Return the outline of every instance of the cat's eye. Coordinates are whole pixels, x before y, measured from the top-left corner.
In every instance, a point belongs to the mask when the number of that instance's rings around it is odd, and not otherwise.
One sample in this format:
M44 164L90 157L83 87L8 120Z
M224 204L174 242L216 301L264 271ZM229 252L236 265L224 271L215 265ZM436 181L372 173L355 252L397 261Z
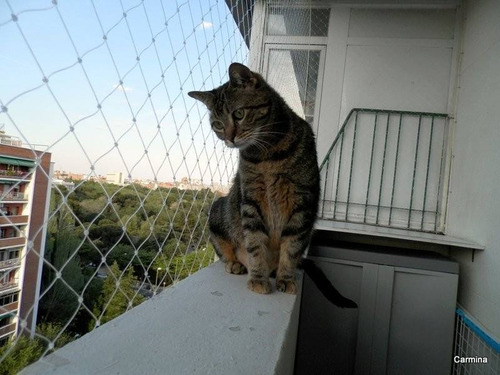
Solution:
M216 131L222 131L224 128L224 124L220 121L213 121L211 124L213 129Z
M244 118L245 113L243 109L238 109L233 112L233 116L236 120L240 120Z

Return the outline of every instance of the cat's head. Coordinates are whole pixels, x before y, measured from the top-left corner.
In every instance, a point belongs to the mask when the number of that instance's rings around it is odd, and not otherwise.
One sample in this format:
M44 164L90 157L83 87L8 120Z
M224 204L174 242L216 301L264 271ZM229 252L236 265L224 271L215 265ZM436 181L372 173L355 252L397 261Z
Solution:
M244 65L237 63L232 63L229 68L230 81L212 91L191 91L188 95L204 103L210 111L210 123L213 130L220 139L229 147L235 147L243 150L252 145L258 148L265 148L273 134L272 107L273 99L276 95L259 74L252 71Z

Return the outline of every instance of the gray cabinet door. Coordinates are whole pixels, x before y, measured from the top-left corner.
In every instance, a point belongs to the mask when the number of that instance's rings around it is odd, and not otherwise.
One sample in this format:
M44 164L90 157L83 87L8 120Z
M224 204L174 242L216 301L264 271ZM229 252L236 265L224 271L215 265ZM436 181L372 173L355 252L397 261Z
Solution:
M451 370L455 312L458 281L458 275L454 274L399 268L395 268L393 281L390 320L390 329L388 333L387 368L386 374L449 374Z
M361 375L376 374L449 374L451 369L452 348L458 274L431 271L388 265L358 262L320 257L312 257L334 285L342 294L358 303L359 309L342 309L333 305L325 299L306 274L304 281L295 374L357 374Z
M311 375L318 374L353 374L356 355L357 336L359 321L359 309L342 309L333 305L323 297L310 278L305 273L304 278L298 341L297 346L295 374ZM363 273L363 266L359 264L354 264L347 262L318 262L317 264L325 273L329 279L341 294L353 300L359 304L361 298Z

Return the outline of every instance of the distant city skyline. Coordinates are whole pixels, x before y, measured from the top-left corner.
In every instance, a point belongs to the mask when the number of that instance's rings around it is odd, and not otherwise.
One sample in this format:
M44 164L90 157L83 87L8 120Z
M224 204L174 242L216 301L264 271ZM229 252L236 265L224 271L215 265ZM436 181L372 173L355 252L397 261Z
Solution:
M126 186L131 183L137 184L151 189L162 188L171 188L175 187L184 190L196 190L207 189L224 193L228 191L229 187L229 184L207 183L198 179L191 179L185 176L177 180L166 181L160 180L155 181L152 179L147 178L143 179L139 178L127 179L123 179L123 181L117 181L115 177L110 178L110 175L120 174L120 172L109 173L105 175L100 175L90 176L85 174L75 173L70 171L58 170L54 170L52 178L53 178L52 182L57 185L63 185L69 188L75 187L75 184L67 183L68 180L74 182L90 180Z

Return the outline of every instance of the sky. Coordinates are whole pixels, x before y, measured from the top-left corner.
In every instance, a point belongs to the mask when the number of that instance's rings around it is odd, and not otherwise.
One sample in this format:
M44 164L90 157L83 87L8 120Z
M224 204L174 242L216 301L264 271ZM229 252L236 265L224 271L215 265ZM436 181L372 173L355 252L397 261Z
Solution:
M0 122L7 134L19 137L29 147L52 153L54 169L89 175L122 172L126 177L164 181L179 181L185 176L207 184L216 183L228 184L237 158L218 141L210 129L205 107L186 95L191 90L213 89L227 80L227 68L232 61L246 62L248 50L224 1L218 0L106 0L50 1L0 0Z

